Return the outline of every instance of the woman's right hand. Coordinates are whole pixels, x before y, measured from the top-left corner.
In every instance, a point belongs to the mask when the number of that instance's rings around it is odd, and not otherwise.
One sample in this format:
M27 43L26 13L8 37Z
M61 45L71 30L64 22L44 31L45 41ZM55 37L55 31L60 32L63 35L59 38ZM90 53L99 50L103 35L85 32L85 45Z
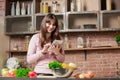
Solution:
M42 50L43 54L44 53L48 52L48 48L49 48L51 44L45 44Z

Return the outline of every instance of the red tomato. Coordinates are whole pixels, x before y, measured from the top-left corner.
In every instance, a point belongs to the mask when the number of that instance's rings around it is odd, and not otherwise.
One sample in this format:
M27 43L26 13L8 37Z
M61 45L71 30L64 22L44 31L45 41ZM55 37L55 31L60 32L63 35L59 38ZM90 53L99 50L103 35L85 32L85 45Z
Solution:
M15 72L9 72L9 77L15 77Z
M37 76L36 72L32 71L31 70L28 74L29 77L32 78L36 78Z

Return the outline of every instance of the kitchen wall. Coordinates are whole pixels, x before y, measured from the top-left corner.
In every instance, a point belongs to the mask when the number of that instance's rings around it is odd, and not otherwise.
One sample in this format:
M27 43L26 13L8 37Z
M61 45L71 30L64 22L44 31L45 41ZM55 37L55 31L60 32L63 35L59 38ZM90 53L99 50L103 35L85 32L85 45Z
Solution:
M115 77L116 75L116 67L117 69L116 63L118 63L119 71L120 73L120 49L113 49L107 50L108 49L104 50L89 50L85 52L85 51L68 51L64 52L66 53L66 58L65 62L72 62L77 64L78 65L78 69L76 70L75 71L73 74L85 72L91 70L95 72L96 73L96 77ZM106 31L108 32L89 32L79 33L79 34L83 34L85 36L83 37L88 37L88 35L91 40L91 47L98 46L117 46L117 43L115 41L115 35L120 34L120 32L110 31L112 32ZM70 39L69 37L69 43L75 47L76 47L75 44L77 44L76 41L76 36L77 38L78 33L69 33L68 37L69 35ZM85 59L85 54L86 52L86 57Z
M4 0L0 0L0 68L1 70L4 66L5 62L8 57L8 54L5 52L7 51L9 47L8 42L9 44L9 37L5 36L4 31L4 17L5 13L4 15L5 11L4 9L5 7L4 3L5 1Z

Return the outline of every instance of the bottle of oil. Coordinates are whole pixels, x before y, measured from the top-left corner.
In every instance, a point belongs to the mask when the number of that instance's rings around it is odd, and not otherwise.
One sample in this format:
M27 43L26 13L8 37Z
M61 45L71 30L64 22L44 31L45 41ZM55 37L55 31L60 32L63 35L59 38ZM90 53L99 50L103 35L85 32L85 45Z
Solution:
M46 2L42 4L42 12L44 13L48 13L48 3Z

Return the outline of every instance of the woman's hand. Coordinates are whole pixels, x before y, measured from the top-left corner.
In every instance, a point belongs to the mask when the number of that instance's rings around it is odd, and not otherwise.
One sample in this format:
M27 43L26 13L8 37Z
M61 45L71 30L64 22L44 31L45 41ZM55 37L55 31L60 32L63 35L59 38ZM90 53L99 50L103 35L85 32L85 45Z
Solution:
M51 47L51 51L56 55L60 54L60 52L61 46L51 44L53 45L49 46Z
M43 54L44 53L48 52L48 48L49 48L51 44L45 44L42 50Z

